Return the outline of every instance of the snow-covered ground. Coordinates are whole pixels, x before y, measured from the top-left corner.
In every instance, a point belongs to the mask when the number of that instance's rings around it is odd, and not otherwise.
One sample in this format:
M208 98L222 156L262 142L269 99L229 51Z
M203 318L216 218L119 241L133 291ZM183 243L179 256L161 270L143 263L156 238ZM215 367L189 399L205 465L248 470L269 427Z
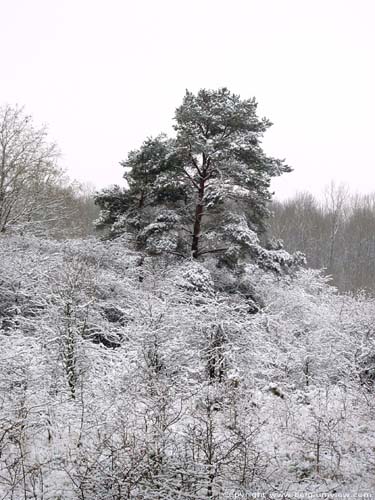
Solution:
M237 275L216 266L212 259L199 264L188 260L149 258L128 249L125 238L106 243L94 239L56 242L27 237L1 237L0 250L0 500L50 500L193 499L275 498L336 498L346 493L357 499L375 491L375 407L374 390L375 370L374 301L363 296L340 296L317 271L304 270L282 277L249 265Z

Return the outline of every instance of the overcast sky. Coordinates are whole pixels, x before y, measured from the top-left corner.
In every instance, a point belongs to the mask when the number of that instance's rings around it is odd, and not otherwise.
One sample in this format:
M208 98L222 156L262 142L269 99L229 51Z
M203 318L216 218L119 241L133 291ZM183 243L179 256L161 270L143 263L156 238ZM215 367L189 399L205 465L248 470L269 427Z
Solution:
M186 89L227 87L244 98L255 96L259 103L260 114L268 117L275 125L265 134L264 147L267 153L286 159L295 170L273 184L277 197L284 198L302 189L318 193L332 180L349 184L353 191L367 192L375 191L374 133L375 99L374 51L375 47L375 0L0 0L1 24L0 103L22 104L38 123L48 123L51 137L59 144L63 154L62 163L71 177L100 186L122 182L122 169L119 163L130 149L137 148L147 136L171 131L174 110L181 102Z

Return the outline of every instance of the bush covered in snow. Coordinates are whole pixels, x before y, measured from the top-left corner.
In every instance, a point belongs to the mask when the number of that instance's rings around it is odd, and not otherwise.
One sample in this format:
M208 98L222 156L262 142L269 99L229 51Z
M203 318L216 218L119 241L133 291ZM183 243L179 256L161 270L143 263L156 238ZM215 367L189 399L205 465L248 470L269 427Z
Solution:
M350 494L355 498L374 490L374 453L371 444L375 433L375 366L374 301L364 296L339 295L317 271L303 270L287 275L266 272L258 265L250 264L237 273L212 262L181 260L178 256L152 258L130 250L125 239L103 242L95 240L58 242L29 238L1 237L0 242L1 279L0 284L0 499L71 500L241 498L257 492L264 498L291 498L299 494L327 495ZM249 300L259 307L250 309Z

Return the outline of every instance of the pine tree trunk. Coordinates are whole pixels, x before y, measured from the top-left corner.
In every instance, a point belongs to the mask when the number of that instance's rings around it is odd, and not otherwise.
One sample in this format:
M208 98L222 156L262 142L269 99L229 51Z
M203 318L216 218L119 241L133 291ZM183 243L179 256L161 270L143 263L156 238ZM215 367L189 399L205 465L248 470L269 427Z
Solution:
M193 231L192 244L191 250L193 258L198 258L199 254L199 243L201 232L201 224L203 215L204 205L203 199L205 192L205 177L202 177L200 181L198 195L197 206L196 204L194 223Z

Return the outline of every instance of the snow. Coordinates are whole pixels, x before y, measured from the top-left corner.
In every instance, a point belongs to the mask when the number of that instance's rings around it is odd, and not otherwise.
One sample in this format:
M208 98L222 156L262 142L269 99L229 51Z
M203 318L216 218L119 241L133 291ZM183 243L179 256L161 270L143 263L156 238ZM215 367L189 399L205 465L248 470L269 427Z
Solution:
M373 300L364 296L340 296L318 271L300 269L291 274L275 274L264 270L255 262L235 271L221 269L202 260L198 262L170 257L148 257L131 250L126 239L103 242L96 240L57 242L33 238L1 237L0 315L2 322L0 333L0 499L60 500L131 498L153 499L202 498L232 498L255 494L288 498L347 494L356 499L375 490L372 442L375 436L373 354L375 350ZM257 313L249 314L245 290L261 305ZM103 339L117 339L116 347L109 347ZM244 239L254 240L243 225ZM234 285L242 286L233 294Z

